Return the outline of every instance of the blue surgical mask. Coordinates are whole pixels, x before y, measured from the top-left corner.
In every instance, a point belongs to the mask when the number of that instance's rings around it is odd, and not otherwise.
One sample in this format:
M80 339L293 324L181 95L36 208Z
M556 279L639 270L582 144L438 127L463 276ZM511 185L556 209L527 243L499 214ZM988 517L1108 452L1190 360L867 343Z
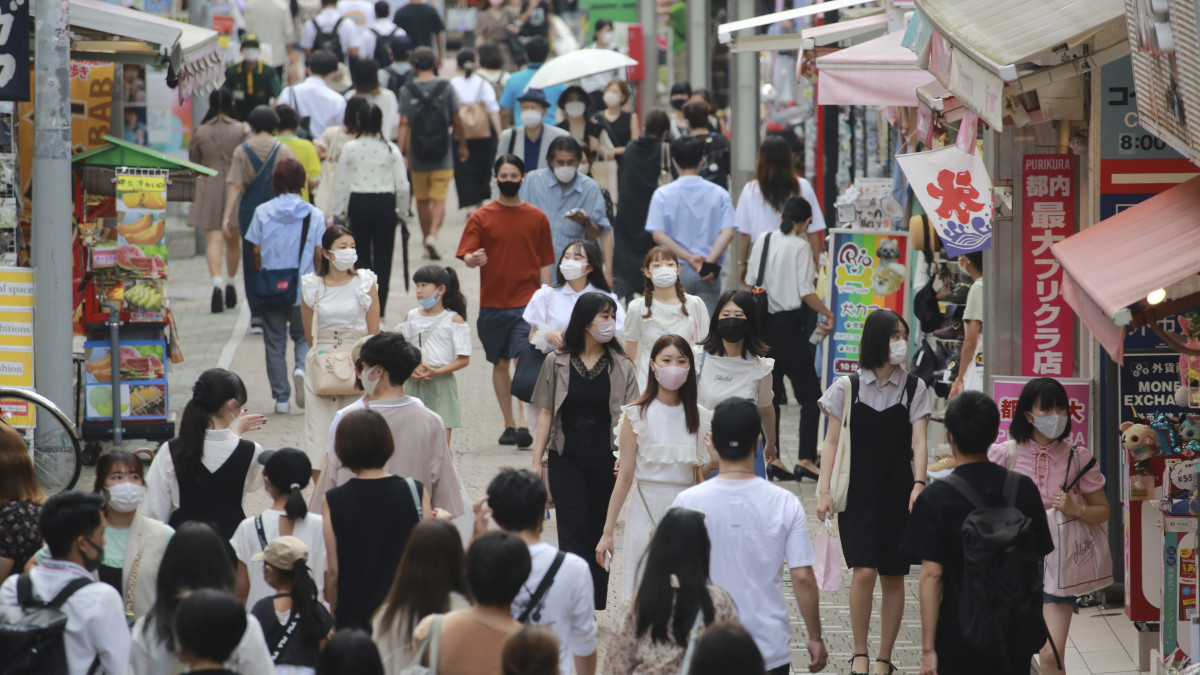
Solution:
M441 299L441 294L435 294L426 298L418 298L418 302L421 307L426 310L430 310L434 308Z

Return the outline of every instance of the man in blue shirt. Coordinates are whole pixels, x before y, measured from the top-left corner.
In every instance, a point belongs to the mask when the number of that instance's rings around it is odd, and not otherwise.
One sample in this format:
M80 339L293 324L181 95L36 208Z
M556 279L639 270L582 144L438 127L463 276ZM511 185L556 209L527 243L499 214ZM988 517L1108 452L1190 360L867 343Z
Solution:
M680 178L655 190L651 199L645 229L651 233L656 244L666 247L688 264L682 266L679 276L687 292L701 297L710 311L714 308L720 295L719 265L726 249L736 232L734 209L728 191L699 176L704 153L704 139L696 136L685 136L671 142L670 155Z
M499 102L503 127L520 126L524 124L520 116L520 104L518 99L526 90L535 73L544 63L549 53L549 44L545 38L535 37L526 40L525 53L528 60L526 67L512 74L505 85ZM558 98L566 88L566 84L559 84L543 88L548 104L544 117L544 124L551 127L556 123L555 114Z
M578 172L583 153L579 143L570 135L555 138L549 145L546 155L548 168L528 172L520 191L520 197L543 211L549 219L556 261L561 259L564 249L572 242L584 239L598 240L604 253L605 277L612 287L613 238L612 227L607 217L604 198L597 183L591 178Z

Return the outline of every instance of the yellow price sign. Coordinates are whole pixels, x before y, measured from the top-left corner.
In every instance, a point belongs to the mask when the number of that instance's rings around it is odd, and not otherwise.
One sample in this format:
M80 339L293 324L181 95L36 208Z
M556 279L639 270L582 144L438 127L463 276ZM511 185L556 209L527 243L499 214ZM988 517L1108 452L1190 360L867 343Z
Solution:
M118 173L117 178L117 184L116 188L118 192L161 192L166 190L166 176L146 176L122 174Z

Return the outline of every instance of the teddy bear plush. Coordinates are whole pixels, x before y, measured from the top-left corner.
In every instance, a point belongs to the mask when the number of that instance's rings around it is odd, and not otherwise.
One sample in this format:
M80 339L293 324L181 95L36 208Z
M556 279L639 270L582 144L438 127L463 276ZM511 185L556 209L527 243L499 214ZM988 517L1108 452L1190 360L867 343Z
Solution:
M1120 428L1122 435L1122 444L1129 456L1131 462L1137 464L1142 463L1160 454L1161 450L1158 446L1157 434L1149 425L1124 422Z
M1182 443L1185 444L1193 440L1200 441L1200 415L1196 414L1187 414L1180 423L1179 428L1179 435Z

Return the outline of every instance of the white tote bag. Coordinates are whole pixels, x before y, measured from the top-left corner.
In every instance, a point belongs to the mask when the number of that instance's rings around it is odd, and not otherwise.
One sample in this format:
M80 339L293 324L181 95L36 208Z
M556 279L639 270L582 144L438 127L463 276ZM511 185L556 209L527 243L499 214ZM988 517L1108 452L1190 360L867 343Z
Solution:
M844 402L840 433L833 464L830 482L830 491L835 512L840 513L846 510L850 477L851 440L850 435L850 417L853 395L850 377L843 377L844 387Z

